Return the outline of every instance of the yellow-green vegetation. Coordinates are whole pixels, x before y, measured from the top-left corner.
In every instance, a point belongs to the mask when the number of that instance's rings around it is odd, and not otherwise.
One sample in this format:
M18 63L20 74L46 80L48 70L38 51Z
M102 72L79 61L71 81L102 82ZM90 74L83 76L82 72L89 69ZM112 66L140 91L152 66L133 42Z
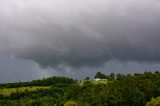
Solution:
M107 79L104 79L100 80L87 80L93 84L106 84L114 82L112 81L108 81ZM80 85L81 85L85 84L83 83L87 81L84 80L82 80L78 82Z
M147 102L145 106L160 106L160 97L154 98L154 97L150 100L152 101Z
M4 88L0 89L0 94L8 96L9 95L13 92L24 92L26 90L30 91L34 91L40 89L49 89L50 86L33 86L29 87L25 87L11 88Z
M78 106L78 104L76 102L72 101L68 101L68 102L63 105L66 106Z

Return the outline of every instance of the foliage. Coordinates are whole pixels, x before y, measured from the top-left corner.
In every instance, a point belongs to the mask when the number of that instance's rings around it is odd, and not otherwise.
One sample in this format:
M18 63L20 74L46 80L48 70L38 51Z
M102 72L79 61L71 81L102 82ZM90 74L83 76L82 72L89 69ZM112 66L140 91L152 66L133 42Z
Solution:
M36 86L46 86L55 85L60 83L67 84L74 83L75 81L73 79L64 77L48 77L50 78L45 78L37 80L34 80L30 82L23 82L9 83L0 84L0 88L16 88L21 87Z
M150 100L152 101L147 102L145 106L160 106L160 97L154 98L154 97Z
M33 86L29 87L24 87L14 88L10 88L0 89L0 94L8 96L6 95L9 95L14 92L26 92L27 90L30 91L34 91L38 89L49 89L50 86Z
M65 103L64 106L77 106L79 105L75 102L73 101L69 101Z
M95 76L95 78L106 79L106 78L105 74L100 73L102 72L97 72Z

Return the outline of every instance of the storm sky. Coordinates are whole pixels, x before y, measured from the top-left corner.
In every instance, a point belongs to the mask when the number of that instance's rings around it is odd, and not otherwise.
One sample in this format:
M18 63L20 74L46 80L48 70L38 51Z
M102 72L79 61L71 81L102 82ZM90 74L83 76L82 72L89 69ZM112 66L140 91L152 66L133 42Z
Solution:
M0 3L0 82L26 81L51 76L57 76L61 75L71 77L77 79L82 79L88 76L92 78L97 71L101 71L106 74L111 72L120 73L131 73L149 71L159 71L160 69L160 26L160 0L1 0Z

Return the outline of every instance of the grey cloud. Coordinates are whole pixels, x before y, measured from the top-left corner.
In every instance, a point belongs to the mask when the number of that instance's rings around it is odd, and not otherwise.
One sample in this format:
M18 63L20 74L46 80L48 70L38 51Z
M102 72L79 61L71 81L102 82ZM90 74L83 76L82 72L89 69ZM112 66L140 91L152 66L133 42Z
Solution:
M159 50L160 41L160 2L157 0L140 0L100 0L102 1L94 0L44 0L46 1L40 0L13 0L15 1L8 0L4 0L0 2L0 10L1 14L0 21L0 33L1 31L0 40L0 46L0 51L4 53L13 54L17 57L25 59L30 59L38 63L43 67L51 67L61 69L61 66L67 67L79 68L87 66L88 67L92 67L103 66L107 62L111 60L116 59L122 61L154 62L160 62L160 48Z
M17 59L13 57L15 56L8 57L10 56L5 55L1 55L0 58L0 83L8 82L23 81L30 81L36 79L38 79L44 77L50 76L49 72L48 71L50 70L51 71L50 69L45 69L40 68L40 66L36 63L31 60ZM58 75L57 72L52 69L52 76L53 75Z
M110 74L111 72L118 73L130 74L143 72L144 71L151 71L160 70L160 67L158 63L143 63L139 64L138 62L123 62L115 60L108 61L103 67L97 67L99 68L91 67L82 67L78 69L75 69L71 67L61 65L60 67L59 65L59 69L55 69L50 67L45 68L45 69L40 67L38 64L31 60L22 59L18 59L13 56L10 57L6 55L2 55L4 56L0 56L0 83L6 82L25 81L29 81L45 77L54 76L64 76L71 77L75 79L83 79L88 76L91 78L93 78L93 77L97 71L100 71L106 74Z

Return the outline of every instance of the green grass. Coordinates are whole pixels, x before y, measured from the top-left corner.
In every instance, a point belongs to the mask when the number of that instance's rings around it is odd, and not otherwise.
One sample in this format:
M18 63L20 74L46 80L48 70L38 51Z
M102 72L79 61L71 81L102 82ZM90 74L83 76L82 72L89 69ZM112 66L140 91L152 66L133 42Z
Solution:
M89 80L91 83L96 84L106 84L114 82L112 81L108 81L107 79L105 80L97 80L99 81L93 80ZM85 81L86 80L82 80L78 83L81 85L83 85Z
M48 89L51 87L49 86L33 86L29 87L25 87L13 88L6 88L0 89L0 94L8 96L9 95L13 92L18 92L16 91L20 92L24 92L26 90L30 91L34 91L38 89Z
M78 106L76 102L72 101L69 101L65 103L64 106Z

